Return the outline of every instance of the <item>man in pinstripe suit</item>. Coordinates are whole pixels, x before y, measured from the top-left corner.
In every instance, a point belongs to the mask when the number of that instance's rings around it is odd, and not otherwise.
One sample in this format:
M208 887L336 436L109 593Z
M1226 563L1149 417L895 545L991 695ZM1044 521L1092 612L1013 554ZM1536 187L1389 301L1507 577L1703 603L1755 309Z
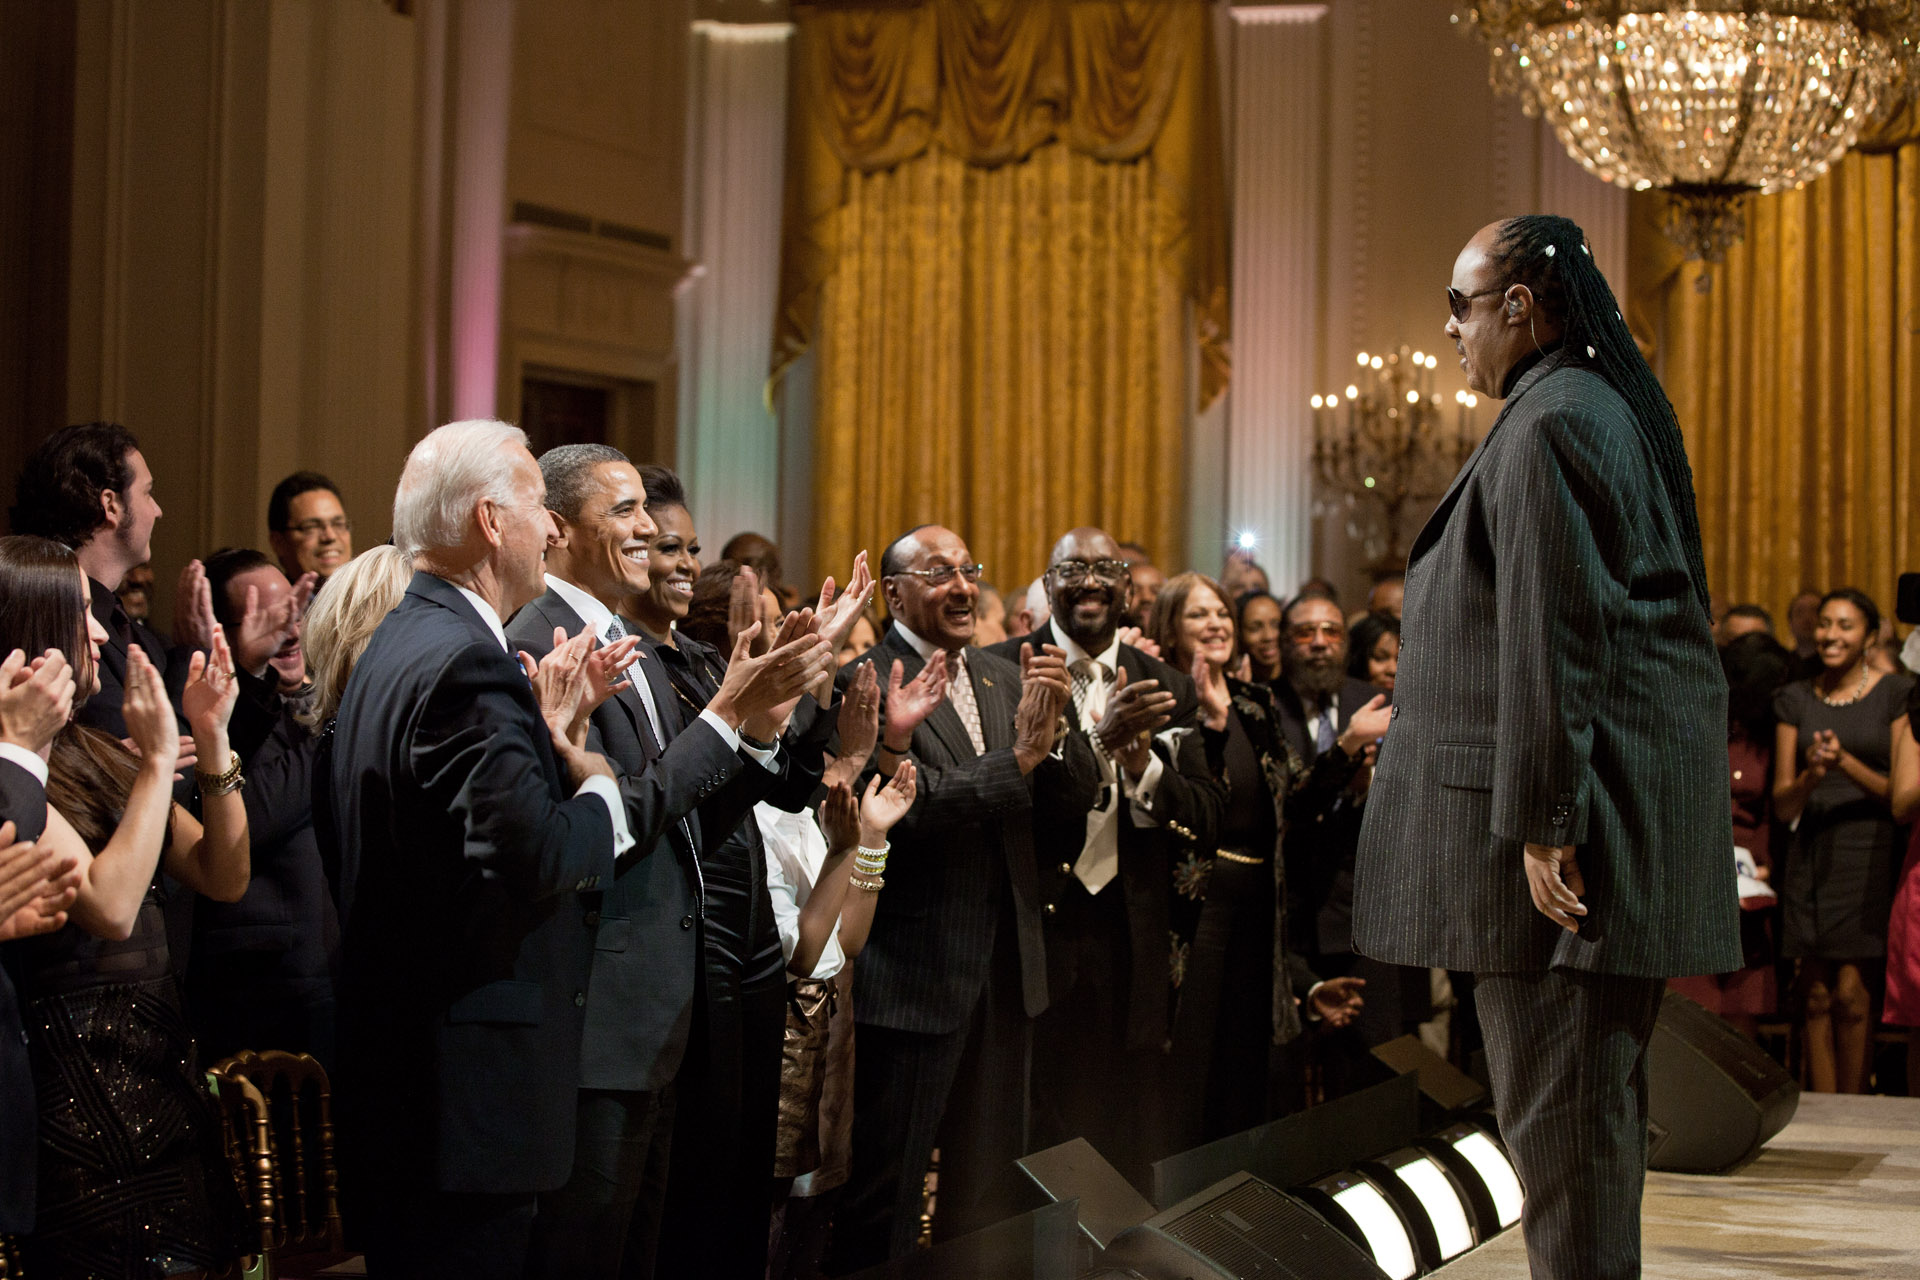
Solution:
M927 525L902 535L883 553L880 577L892 622L878 646L841 671L842 688L864 661L877 661L888 695L876 767L887 776L908 756L918 769L918 797L892 835L892 851L868 941L855 964L854 999L857 1030L852 1169L834 1229L832 1272L840 1275L910 1253L919 1230L922 1179L936 1140L943 1154L936 1228L944 1237L987 1225L994 1186L1026 1151L1032 1021L1049 1003L1032 824L1034 801L1090 805L1096 784L1092 757L1054 751L1055 731L1070 691L1061 650L1033 651L1021 665L970 646L980 570L958 533Z
M1631 1277L1639 1275L1639 1209L1646 1154L1645 1051L1667 975L1729 970L1739 962L1725 747L1726 691L1713 646L1691 479L1670 407L1639 354L1578 227L1564 219L1531 215L1486 227L1455 262L1448 325L1473 388L1507 403L1411 548L1394 710L1366 812L1355 878L1355 947L1383 961L1474 971L1500 1123L1527 1192L1524 1225L1535 1278Z

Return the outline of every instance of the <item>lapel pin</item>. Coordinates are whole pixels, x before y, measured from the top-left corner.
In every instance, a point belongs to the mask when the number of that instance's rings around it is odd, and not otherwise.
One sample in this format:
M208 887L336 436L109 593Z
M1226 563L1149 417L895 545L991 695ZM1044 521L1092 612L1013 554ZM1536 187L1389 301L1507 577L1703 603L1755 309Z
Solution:
M982 684L986 687L993 687L993 681L989 678L982 677Z

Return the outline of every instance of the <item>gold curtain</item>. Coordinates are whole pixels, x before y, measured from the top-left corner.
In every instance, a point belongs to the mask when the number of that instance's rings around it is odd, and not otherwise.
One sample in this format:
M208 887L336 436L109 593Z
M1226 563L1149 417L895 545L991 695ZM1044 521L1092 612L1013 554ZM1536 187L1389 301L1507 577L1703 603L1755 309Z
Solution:
M1039 570L1051 541L1072 524L1093 522L1171 553L1184 525L1183 451L1189 341L1199 343L1202 402L1223 390L1227 371L1227 240L1212 37L1206 0L927 0L894 4L797 4L781 288L775 339L775 376L810 345L816 347L815 460L818 493L846 492L842 478L859 475L856 502L823 501L815 516L815 562L832 569L917 522L944 522L961 531L994 580L1011 589Z
M1920 403L1920 142L1882 138L1874 151L1851 153L1826 176L1797 191L1748 200L1745 236L1720 265L1687 262L1660 230L1665 198L1654 192L1630 197L1631 319L1636 332L1652 338L1654 364L1672 399L1693 461L1709 576L1722 606L1748 601L1766 604L1784 629L1786 604L1802 589L1857 585L1890 612L1898 572L1920 568Z

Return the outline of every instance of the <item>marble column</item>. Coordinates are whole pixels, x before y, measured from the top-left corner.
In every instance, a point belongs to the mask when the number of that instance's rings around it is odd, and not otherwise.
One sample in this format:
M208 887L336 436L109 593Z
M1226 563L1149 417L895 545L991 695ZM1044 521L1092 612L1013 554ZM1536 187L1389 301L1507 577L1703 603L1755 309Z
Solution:
M806 526L780 510L783 463L780 426L765 399L778 285L790 23L734 24L702 20L693 24L689 95L686 211L682 253L697 264L678 300L679 430L677 461L706 546L716 552L732 534L750 529L781 539L784 529ZM805 548L781 543L793 577L806 562Z
M1309 405L1319 353L1322 277L1326 5L1273 5L1233 7L1230 116L1233 174L1233 377L1228 413L1226 502L1219 514L1219 550L1210 557L1196 546L1199 568L1215 572L1230 540L1245 532L1256 537L1255 555L1279 592L1288 590L1311 573L1312 413Z

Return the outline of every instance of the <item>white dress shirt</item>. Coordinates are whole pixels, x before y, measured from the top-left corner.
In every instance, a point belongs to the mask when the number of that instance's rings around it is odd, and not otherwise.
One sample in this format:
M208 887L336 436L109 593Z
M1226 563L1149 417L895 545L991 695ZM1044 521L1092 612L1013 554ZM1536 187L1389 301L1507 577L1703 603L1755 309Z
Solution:
M626 819L625 808L614 780L604 775L595 774L586 778L574 793L575 798L582 794L593 794L602 800L611 815L613 830L613 852L617 858L635 844ZM463 586L451 583L472 606L500 643L503 651L512 657L513 653L497 613L483 597Z
M790 962L798 946L801 911L812 894L829 849L811 811L790 813L763 802L755 805L753 815L760 829L767 854L767 885L776 925L786 959ZM837 920L809 977L823 981L836 977L847 961L839 940L839 924Z
M1081 663L1089 662L1096 664L1078 711L1079 727L1087 733L1100 769L1103 801L1087 814L1087 835L1073 872L1090 894L1100 893L1118 872L1119 798L1124 795L1129 801L1134 819L1143 825L1159 824L1150 804L1165 768L1158 754L1149 751L1147 763L1139 779L1135 780L1122 768L1118 768L1093 731L1110 698L1116 686L1121 644L1116 633L1103 653L1091 655L1062 630L1056 628L1056 636L1065 655L1070 673Z
M606 642L613 615L606 605L580 587L548 573L545 582L567 603L602 642ZM744 751L764 768L777 772L778 741L767 751L744 743L736 730L710 709L702 709L699 718L709 724L731 750ZM632 677L632 686L644 707L657 744L663 752L668 743L659 710L655 703L650 683L643 673L635 672Z
M36 753L12 743L0 743L0 758L16 764L34 776L44 790L48 779L48 763Z

